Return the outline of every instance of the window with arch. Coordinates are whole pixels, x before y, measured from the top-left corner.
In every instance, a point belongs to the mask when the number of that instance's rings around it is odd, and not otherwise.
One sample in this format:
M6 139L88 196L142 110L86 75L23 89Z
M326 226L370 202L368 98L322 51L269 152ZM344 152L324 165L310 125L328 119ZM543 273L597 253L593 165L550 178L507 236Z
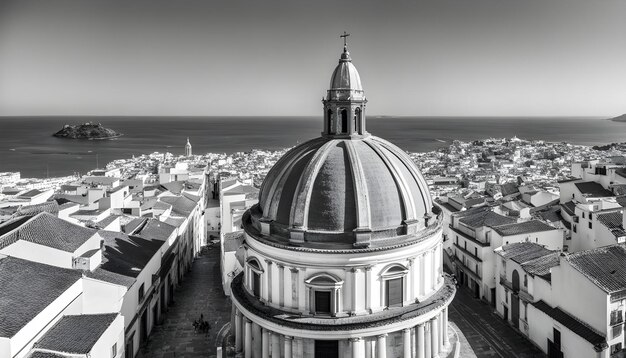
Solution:
M380 275L382 286L382 300L383 304L386 308L397 307L402 307L404 300L408 269L404 266L399 264L392 264L385 268Z
M327 111L327 115L328 133L330 134L334 134L335 132L334 124L332 116L333 115L333 111L330 109L328 109Z
M257 298L261 298L262 286L262 282L261 278L264 271L259 261L255 258L249 258L246 262L246 273L247 285L251 293Z
M307 289L309 298L309 310L311 314L320 315L327 315L334 316L341 311L341 304L340 300L343 281L336 276L326 273L320 273L312 276L309 279L305 280L305 285Z
M348 133L348 116L347 109L343 108L341 111L341 133Z
M354 131L358 133L362 134L362 127L361 114L361 110L358 106L355 110L354 121Z

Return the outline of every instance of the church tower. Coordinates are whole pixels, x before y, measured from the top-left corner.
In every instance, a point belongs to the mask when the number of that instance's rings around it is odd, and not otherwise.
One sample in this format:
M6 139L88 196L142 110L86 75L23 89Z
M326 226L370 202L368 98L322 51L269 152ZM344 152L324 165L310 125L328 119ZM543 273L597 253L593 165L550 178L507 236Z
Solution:
M192 147L189 141L189 139L187 136L187 142L185 146L185 156L188 157L192 156Z
M346 38L350 35L344 32L341 36L344 40L344 45L343 52L340 57L339 62L331 77L330 88L327 92L326 98L322 100L324 107L324 131L321 135L342 138L367 135L365 123L365 106L367 102L361 83L359 74L352 62L352 60L348 51Z

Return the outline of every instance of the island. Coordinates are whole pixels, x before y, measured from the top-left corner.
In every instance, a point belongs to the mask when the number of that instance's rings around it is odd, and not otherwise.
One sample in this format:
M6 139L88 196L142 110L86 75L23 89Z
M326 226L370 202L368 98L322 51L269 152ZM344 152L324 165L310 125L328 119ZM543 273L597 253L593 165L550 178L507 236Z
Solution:
M626 114L622 114L622 115L613 118L609 118L609 120L616 122L626 122Z
M86 122L78 125L73 125L65 124L61 130L53 134L54 137L73 139L108 139L120 137L122 134L110 129L104 127L99 123Z

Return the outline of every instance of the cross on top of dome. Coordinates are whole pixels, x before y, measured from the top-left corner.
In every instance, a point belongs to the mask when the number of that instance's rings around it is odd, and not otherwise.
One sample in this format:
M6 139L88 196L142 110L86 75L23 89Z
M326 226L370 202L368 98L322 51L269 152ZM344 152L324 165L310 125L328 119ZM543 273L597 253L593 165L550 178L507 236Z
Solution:
M340 38L343 38L344 44L344 50L341 56L340 61L351 61L350 55L347 49L347 37L351 35L345 31L344 32L341 36L340 34Z

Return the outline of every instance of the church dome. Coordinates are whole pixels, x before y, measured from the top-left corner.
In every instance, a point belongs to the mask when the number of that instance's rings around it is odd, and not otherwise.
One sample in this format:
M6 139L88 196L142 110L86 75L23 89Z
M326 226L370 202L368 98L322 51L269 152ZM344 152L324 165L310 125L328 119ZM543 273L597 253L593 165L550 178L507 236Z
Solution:
M350 54L345 46L338 63L332 74L330 82L330 87L328 92L329 98L342 99L355 98L359 98L363 97L363 90L359 73L353 64L350 55Z
M275 239L293 239L294 233L299 233L303 242L322 244L358 244L358 235L367 235L367 242L403 236L417 232L418 228L423 228L432 206L427 184L419 171L406 153L391 143L374 136L369 136L357 140L322 137L306 142L292 149L280 159L267 175L260 191L259 204L251 210L252 221L260 228L260 222L271 223L270 235Z

